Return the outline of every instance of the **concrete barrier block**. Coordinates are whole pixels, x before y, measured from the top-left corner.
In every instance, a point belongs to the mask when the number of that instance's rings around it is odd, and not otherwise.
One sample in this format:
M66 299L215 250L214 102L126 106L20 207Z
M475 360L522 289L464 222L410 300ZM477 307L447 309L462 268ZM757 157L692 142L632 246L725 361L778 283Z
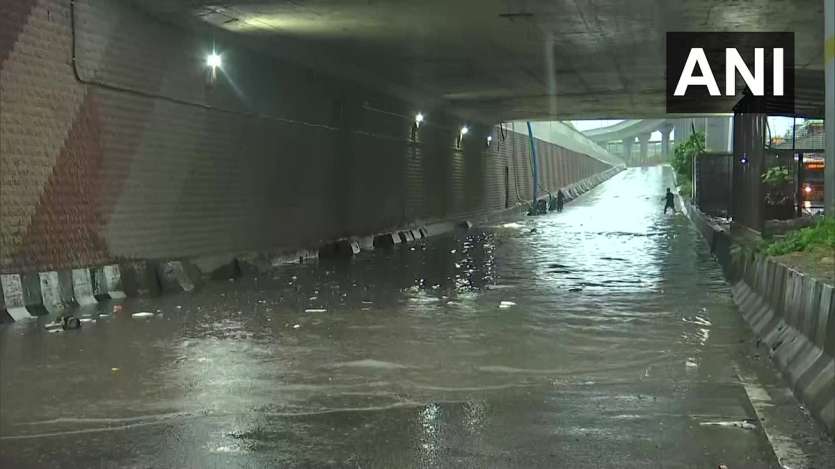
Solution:
M355 240L358 244L361 250L369 251L374 249L374 236L364 236L358 238Z
M34 317L26 308L24 299L22 282L19 275L15 274L5 274L0 276L0 282L2 286L5 315L7 320L18 321Z
M196 286L196 281L190 271L182 261L169 261L160 264L157 272L161 288L163 292L191 292L195 290Z
M793 271L786 269L785 287L784 300L783 304L782 313L784 317L789 317L792 313L794 295L795 281L795 276Z
M409 243L414 241L414 237L412 236L411 232L407 231L400 231L399 234L402 243Z
M34 274L8 274L0 275L6 312L14 321L18 321L48 314L48 312L43 305L42 295L40 287L40 275L36 273Z
M427 228L422 226L422 227L419 228L419 231L422 239L428 238L429 236L429 232Z
M820 419L821 421L829 431L831 433L835 433L835 395L829 401L829 403L821 410L820 415Z
M88 306L96 304L97 301L94 295L93 285L89 269L84 268L82 269L73 269L71 273L73 290L75 299L79 306Z
M357 242L349 239L342 239L324 245L319 248L319 258L346 258L351 257L359 253L360 249Z
M749 323L755 334L763 338L763 340L772 346L778 344L783 340L781 336L785 331L786 327L784 321L774 313L773 309L769 308L763 300L756 304L760 305L751 316ZM773 341L769 336L774 336Z
M785 301L786 287L787 269L780 265L776 272L776 281L773 288L774 298L772 304L780 316L785 316Z
M821 299L819 309L819 320L817 328L815 341L817 345L823 349L829 356L835 357L835 288L830 285L823 285L821 293Z
M121 272L119 266L114 264L106 265L103 268L105 280L105 284L108 294L111 299L122 299L126 298L121 278Z
M71 270L63 270L58 272L59 284L61 300L64 305L73 307L78 306L78 302L75 297L73 279Z
M829 409L835 396L835 361L828 357L821 363L822 367L815 367L809 372L815 376L808 383L798 387L798 393L813 415L820 421L827 426L830 431L835 431L835 423Z
M728 275L739 279L731 288L734 299L747 322L755 333L769 349L770 355L799 399L805 404L815 418L824 423L831 432L835 432L835 361L835 330L832 326L835 315L835 293L832 286L826 285L802 273L735 245L731 244L732 253L725 263Z
M158 296L162 290L158 276L158 264L154 262L144 261L121 262L120 267L121 278L124 292L129 296L134 297Z
M789 315L787 313L787 319L790 325L796 328L800 329L803 322L803 309L805 297L805 286L806 276L801 273L798 272L793 276L794 282L792 303L792 308Z
M798 342L802 343L792 358L790 355L787 359L785 375L794 388L796 392L800 392L800 381L815 364L823 354L821 350L808 340L801 334L799 334L801 338Z
M117 265L106 265L97 267L90 269L94 296L99 301L103 301L113 299L122 299L126 297L122 286L121 277L121 271Z
M43 272L39 273L40 288L42 300L42 304L49 314L58 314L64 311L71 304L65 304L63 300L61 282L57 271L52 271L48 272Z
M817 325L819 321L821 294L821 283L811 277L807 277L805 283L805 301L803 307L803 321L801 331L813 344L815 339Z
M450 222L443 222L439 223L435 223L424 226L427 232L427 236L435 236L454 231L455 229L455 224Z
M421 235L419 231L420 230L412 229L410 232L412 236L413 240L417 240L421 239Z
M214 264L208 272L208 277L212 280L220 281L225 280L240 278L242 274L242 270L239 262L237 258L233 258L220 265ZM199 270L204 273L208 271L203 267L198 265Z
M375 236L373 242L375 248L388 248L401 243L399 235L392 233L386 233Z

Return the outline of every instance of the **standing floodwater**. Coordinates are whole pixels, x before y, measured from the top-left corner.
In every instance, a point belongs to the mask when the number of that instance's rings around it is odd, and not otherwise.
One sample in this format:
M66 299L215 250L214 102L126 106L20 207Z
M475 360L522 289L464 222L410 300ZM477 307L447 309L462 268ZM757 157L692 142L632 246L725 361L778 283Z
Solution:
M712 467L731 461L734 467L766 467L773 458L760 432L721 424L754 418L733 366L748 333L735 309L720 271L684 215L660 211L666 187L673 185L670 171L659 167L626 170L555 214L453 234L389 250L364 253L351 261L288 266L258 277L209 284L196 294L127 302L123 312L87 324L79 331L50 334L34 323L0 327L1 402L0 463L3 467L239 467ZM155 312L153 319L131 319L130 312Z

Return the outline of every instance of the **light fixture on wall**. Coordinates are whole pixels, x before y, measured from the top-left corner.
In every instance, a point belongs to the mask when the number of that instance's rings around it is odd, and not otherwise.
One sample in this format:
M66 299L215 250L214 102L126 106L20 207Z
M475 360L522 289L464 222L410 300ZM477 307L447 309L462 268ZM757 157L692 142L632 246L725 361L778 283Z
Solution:
M222 64L222 58L216 51L212 51L207 57L207 61L206 62L208 67L214 68L219 68Z
M414 116L414 121L411 127L411 139L413 142L417 142L418 135L418 131L425 118L425 117L420 111Z
M460 129L458 137L456 140L456 148L460 149L461 147L464 136L469 132L469 128L465 125L460 128Z
M486 146L488 149L491 145L493 139L492 135L488 135L486 138Z
M209 77L208 77L210 84L214 84L216 80L217 76L217 69L222 66L222 59L221 55L214 50L206 56L206 65L209 70Z

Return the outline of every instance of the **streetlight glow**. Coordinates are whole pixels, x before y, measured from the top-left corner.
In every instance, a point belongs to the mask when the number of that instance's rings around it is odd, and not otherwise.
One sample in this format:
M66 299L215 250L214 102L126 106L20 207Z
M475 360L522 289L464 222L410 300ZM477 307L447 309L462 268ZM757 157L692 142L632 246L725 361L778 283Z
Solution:
M467 126L463 126L460 130L460 132L462 136L467 134L469 131L468 127Z
M415 122L417 126L421 126L420 125L424 120L424 115L420 112L416 114L415 118Z

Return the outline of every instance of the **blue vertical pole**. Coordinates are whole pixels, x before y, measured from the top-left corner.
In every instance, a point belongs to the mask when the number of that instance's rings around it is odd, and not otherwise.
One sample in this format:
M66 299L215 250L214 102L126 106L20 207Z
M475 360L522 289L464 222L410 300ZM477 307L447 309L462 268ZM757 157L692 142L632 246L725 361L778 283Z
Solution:
M531 150L532 160L531 162L532 166L532 203L535 204L537 199L538 175L538 168L536 151L534 138L530 121L527 121L527 125Z

